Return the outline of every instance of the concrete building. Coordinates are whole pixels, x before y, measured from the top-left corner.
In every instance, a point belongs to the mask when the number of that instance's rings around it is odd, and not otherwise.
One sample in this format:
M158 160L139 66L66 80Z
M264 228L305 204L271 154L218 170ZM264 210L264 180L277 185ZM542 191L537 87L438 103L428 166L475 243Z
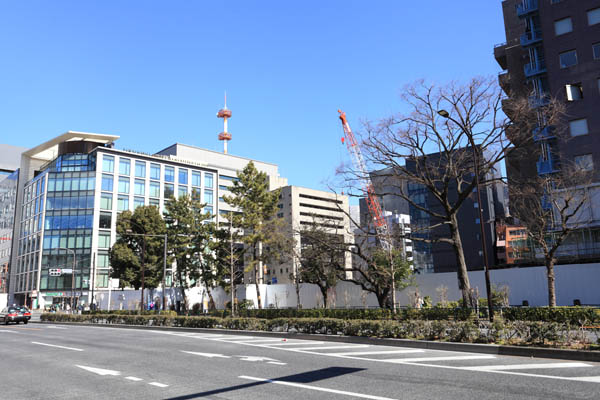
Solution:
M63 302L70 298L72 286L82 302L89 305L92 287L103 290L108 286L109 259L108 250L116 239L115 231L117 215L124 210L133 210L140 205L154 205L162 212L166 199L189 194L200 199L218 222L229 208L221 199L236 178L236 172L242 169L250 159L215 152L181 144L175 144L155 154L146 154L134 151L118 150L113 146L119 136L77 132L68 132L24 152L20 164L21 173L17 193L15 228L10 275L10 301L42 307L49 304ZM286 180L280 177L276 165L253 160L256 168L269 176L270 189L275 189L285 184ZM50 276L49 269L71 267L74 253L76 260L75 275Z
M264 283L290 283L297 272L299 263L297 258L302 252L302 243L301 230L314 224L331 234L343 236L345 242L351 243L352 233L350 227L348 196L296 186L286 186L281 188L277 217L283 218L294 239L295 249L293 259L289 262L279 265L267 266ZM345 253L345 265L347 269L351 269L351 253ZM247 275L247 282L252 282L253 276Z
M446 227L429 228L437 223L428 213L419 209L415 205L435 211L441 211L440 205L431 195L426 187L407 180L398 175L383 170L371 173L371 177L376 193L384 193L382 205L387 212L389 207L402 212L391 212L397 215L408 214L409 218L411 237L412 259L415 271L419 273L432 273L457 271L456 257L451 246L445 243L431 243L427 241L436 237L448 237L449 233ZM468 197L458 212L459 230L462 239L467 268L471 270L482 269L484 265L479 214L476 198ZM482 205L486 236L486 245L489 266L495 264L493 247L494 247L495 234L492 222L497 218L505 217L508 211L505 185L500 182L484 186L482 192ZM369 219L365 202L361 200L361 224ZM410 171L416 168L415 160L406 160L406 168ZM439 153L432 153L427 156L430 160L441 157ZM450 185L451 194L456 192L456 186ZM496 170L493 174L497 179L500 173ZM471 151L467 148L456 151Z
M533 176L555 174L568 165L575 165L594 172L594 183L585 189L590 193L590 201L582 212L586 219L586 228L572 235L571 255L585 257L600 257L600 115L597 110L600 99L600 0L504 0L502 4L505 28L506 42L495 46L494 51L495 59L503 70L499 76L500 85L509 97L504 104L510 104L511 97L528 96L530 103L534 108L542 110L552 97L566 103L566 120L561 127L545 126L543 118L531 133L534 140L526 144L518 143L507 154L506 168L509 183ZM556 135L557 127L559 132L565 131L565 135Z

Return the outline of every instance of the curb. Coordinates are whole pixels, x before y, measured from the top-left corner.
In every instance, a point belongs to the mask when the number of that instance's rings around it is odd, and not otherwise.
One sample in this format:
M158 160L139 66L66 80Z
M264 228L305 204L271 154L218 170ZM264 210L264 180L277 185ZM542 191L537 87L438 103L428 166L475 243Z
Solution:
M600 351L578 350L532 347L466 343L428 341L422 340L401 339L315 334L309 334L290 332L277 332L232 330L228 329L172 327L112 324L75 323L71 322L46 322L40 321L34 323L85 326L92 326L102 328L139 329L173 331L211 333L241 336L276 337L295 338L295 339L377 345L382 346L393 346L437 350L478 353L498 355L558 359L594 362L600 362Z

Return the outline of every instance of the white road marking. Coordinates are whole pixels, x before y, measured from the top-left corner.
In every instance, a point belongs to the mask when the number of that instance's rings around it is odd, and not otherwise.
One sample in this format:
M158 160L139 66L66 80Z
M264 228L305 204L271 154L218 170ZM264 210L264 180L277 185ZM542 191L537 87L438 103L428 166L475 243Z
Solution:
M394 400L394 399L383 397L352 392L339 390L331 389L308 385L285 381L267 379L263 378L259 378L247 376L239 376L239 378L244 379L256 381L263 382L278 384L282 385L295 387L312 390L325 392L344 395L367 399L378 400Z
M600 376L593 376L588 377L583 377L573 378L573 380L587 382L591 382L600 383Z
M237 355L234 357L238 357L243 361L255 362L274 361L278 361L278 360L267 357L255 356L251 356Z
M500 365L475 366L467 367L461 367L461 369L468 370L493 371L511 370L534 369L542 369L565 368L589 367L593 366L592 365L576 362L562 362L560 363L550 363L528 364Z
M251 339L247 340L235 341L234 343L242 344L249 343L256 343L267 342L265 343L272 342L285 342L285 340L280 338L276 339L262 339L259 338L255 339Z
M38 342L30 342L33 344L41 345L51 347L64 349L76 351L83 351L83 349L69 347L56 345Z
M488 359L492 359L497 357L493 355L468 355L466 356L454 356L432 357L411 358L397 359L389 359L379 360L379 361L391 363L416 362L442 361L467 360Z
M93 373L103 376L109 375L112 376L119 376L121 372L112 370L98 368L79 365L75 365L78 367Z
M16 331L10 330L0 330L0 332L6 332L13 333L17 333Z
M54 329L60 329L64 330L68 328L56 326L47 326L47 328Z
M269 344L264 346L264 347L271 346L280 346L299 345L309 345L320 344L324 344L324 342L322 341L297 341L293 342L287 341L288 342L284 342ZM247 344L251 345L253 344L249 343Z
M391 354L395 354L418 353L423 353L425 350L417 349L404 349L402 350L389 350L373 351L353 352L331 353L326 353L329 355L344 355L348 356L353 355L370 355Z
M195 355L211 358L231 358L231 357L220 354L208 353L197 352L187 351L182 351L182 352Z
M142 381L143 379L131 376L126 377L124 378L132 381Z
M348 345L344 346L334 346L318 347L314 347L300 348L300 350L320 350L339 349L350 349L354 348L356 349L360 348L371 347L368 345Z
M267 364L282 365L287 365L287 363L274 361L270 361L266 363L269 363Z
M155 386L162 388L170 386L168 385L157 382L150 382L147 384Z

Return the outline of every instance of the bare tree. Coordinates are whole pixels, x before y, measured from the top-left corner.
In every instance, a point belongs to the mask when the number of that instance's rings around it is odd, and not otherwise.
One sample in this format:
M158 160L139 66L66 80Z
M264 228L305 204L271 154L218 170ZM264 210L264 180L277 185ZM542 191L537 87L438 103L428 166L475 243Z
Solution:
M546 269L548 288L548 304L552 307L556 306L555 280L554 267L558 250L572 232L586 225L590 219L589 209L590 201L589 185L592 179L592 172L587 170L584 166L564 166L559 172L531 177L520 182L511 182L510 193L514 207L513 213L520 223L527 228L528 236L538 250L542 253Z
M393 190L376 193L381 196L389 195L401 197L414 209L426 215L429 222L421 226L414 226L410 239L434 243L445 243L451 246L456 258L458 285L461 291L464 305L470 304L470 285L459 227L458 212L468 198L476 191L478 181L482 188L501 180L499 164L505 157L505 152L512 142L526 142L530 140L531 130L535 124L535 116L526 98L502 103L503 95L495 80L490 78L475 78L465 84L453 83L440 87L422 82L406 87L401 97L407 109L405 114L392 116L381 120L377 123L365 123L362 139L362 145L367 163L383 182L383 186ZM355 186L356 179L365 179L356 171L344 169L344 177L351 186ZM418 188L430 199L425 202L419 196L415 196L414 188ZM503 107L509 110L510 121L502 111Z

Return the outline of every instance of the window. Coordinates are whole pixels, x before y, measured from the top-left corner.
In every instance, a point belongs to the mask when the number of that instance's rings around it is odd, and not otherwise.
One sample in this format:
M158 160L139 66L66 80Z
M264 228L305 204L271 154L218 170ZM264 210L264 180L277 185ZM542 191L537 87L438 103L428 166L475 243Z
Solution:
M106 253L99 253L97 259L97 267L100 268L108 268L109 266L109 255Z
M130 175L130 160L121 158L119 164L119 174L124 175Z
M192 198L192 199L196 201L200 201L201 199L201 190L197 188L192 188L192 194L191 192Z
M150 167L150 179L159 180L160 180L160 170L161 168L159 164L151 164Z
M192 183L191 181L192 186L195 186L200 187L201 185L201 173L197 171L192 171Z
M204 202L209 205L213 204L213 191L211 190L205 190L204 193Z
M205 213L208 213L212 215L213 211L213 207L211 206L205 206L207 207L203 207L205 208L203 209Z
M144 196L145 194L145 182L144 180L136 179L134 183L134 193L135 195Z
M166 166L165 168L164 177L165 182L174 182L174 169L175 168Z
M155 206L157 208L161 207L160 206L160 201L161 200L157 199L150 198L149 201L149 205L151 206Z
M478 209L479 207L479 206L478 202L477 202L472 203L474 204L474 208Z
M146 174L146 163L142 161L136 161L135 164L135 176L141 178L145 178Z
M137 207L141 206L144 206L145 204L145 199L142 197L134 197L134 202L133 207L134 205L134 211Z
M476 218L475 222L476 224L480 224L480 219L478 218Z
M218 186L219 190L225 191L229 191L231 189L227 186L223 185L220 185Z
M600 43L596 43L592 45L593 54L593 58L596 60L600 59Z
M112 194L101 193L100 205L100 209L105 210L112 210Z
M119 177L118 188L118 192L128 194L130 189L129 190L130 182L129 178L123 177Z
M589 133L588 129L587 120L587 119L583 118L585 119L581 119L570 121L569 124L569 128L571 136L576 136L585 135Z
M187 194L188 193L187 188L186 186L179 186L178 191L178 197L185 197Z
M110 213L101 212L99 218L99 228L104 229L110 229L111 227L112 214Z
M578 156L577 155L574 159L575 163L579 169L586 171L593 171L594 168L592 154L587 154Z
M129 197L127 196L118 196L117 210L120 211L124 211L129 209Z
M600 23L600 8L596 8L587 12L588 22L589 25L594 25Z
M183 185L187 185L188 183L188 171L187 169L179 168L179 176L178 174L179 181L178 183Z
M164 184L164 198L170 198L174 196L174 185L172 184Z
M112 156L107 155L103 155L103 166L102 171L105 172L114 172L114 157Z
M567 101L574 101L581 100L583 97L583 88L581 83L576 83L578 84L567 84L565 87L566 91L566 95Z
M210 188L214 187L213 186L213 175L209 173L205 173L205 187Z
M572 50L570 51L564 52L559 55L560 59L560 68L567 68L571 66L577 65L578 61L577 60L577 55L576 50Z
M107 191L112 192L113 190L113 176L111 175L104 174L102 175L101 190L103 191Z
M108 232L101 232L99 233L98 242L98 248L100 248L105 249L110 248L110 233Z
M160 197L160 186L159 182L150 182L149 191L149 196L152 197Z
M557 36L571 32L573 30L571 18L565 18L554 22L555 32Z

